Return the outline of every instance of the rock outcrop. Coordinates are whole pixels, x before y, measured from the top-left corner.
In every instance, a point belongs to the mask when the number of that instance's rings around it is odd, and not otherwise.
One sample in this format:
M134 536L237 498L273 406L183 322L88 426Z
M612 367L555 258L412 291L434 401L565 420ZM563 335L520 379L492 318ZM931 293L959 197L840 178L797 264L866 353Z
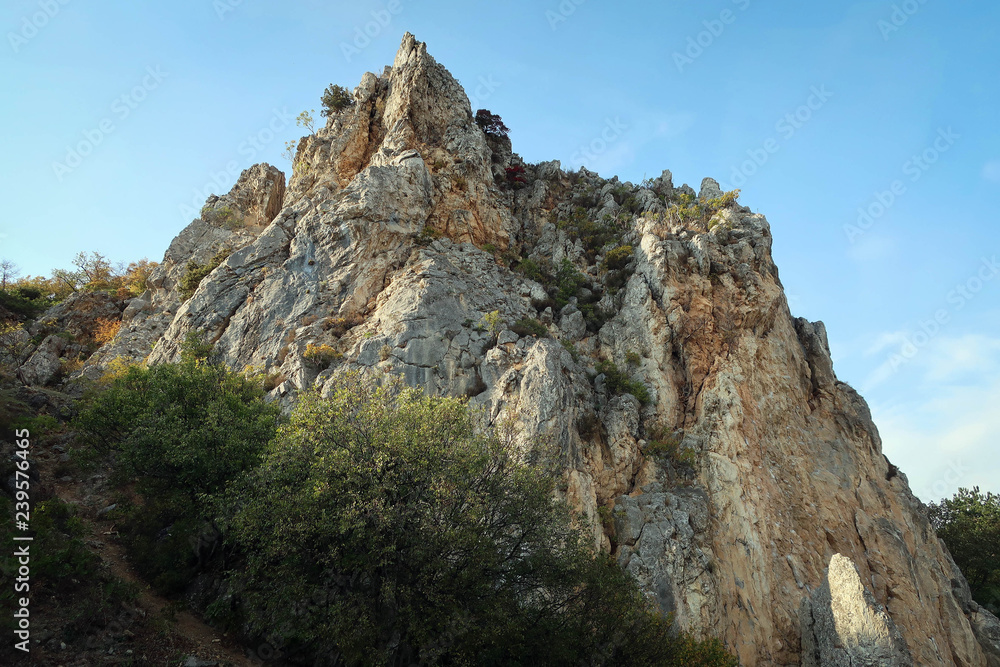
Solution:
M768 220L728 198L710 178L694 189L674 186L669 171L639 187L587 171L565 172L557 162L524 165L504 137L488 136L477 126L462 86L408 34L391 68L363 77L350 106L330 116L325 127L300 141L289 187L271 166L255 166L175 239L152 280L153 288L127 305L120 334L93 357L84 373L95 375L114 359L174 361L189 331L207 333L221 359L235 369L256 368L269 376L275 398L289 402L300 389L327 383L338 367L380 369L432 392L467 396L490 420L516 419L526 438L546 438L559 448L565 470L561 491L592 525L595 543L611 550L658 604L688 630L722 637L744 665L895 664L980 666L996 663L997 620L962 596L959 574L901 473L884 458L878 433L863 398L835 377L823 323L792 318L772 257ZM309 351L327 347L322 359Z

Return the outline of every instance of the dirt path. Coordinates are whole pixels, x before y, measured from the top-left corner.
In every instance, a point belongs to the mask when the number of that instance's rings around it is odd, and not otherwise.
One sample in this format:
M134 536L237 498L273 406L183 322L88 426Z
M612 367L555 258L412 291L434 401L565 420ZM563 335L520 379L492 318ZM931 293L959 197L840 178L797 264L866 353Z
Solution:
M149 647L151 654L169 653L195 657L203 661L216 661L220 666L243 667L258 667L265 664L263 660L249 657L247 650L226 633L219 632L188 611L176 609L177 605L157 594L135 574L128 562L114 522L90 518L82 511L78 515L90 534L84 543L108 565L114 577L135 585L138 595L135 603L146 627L166 629L166 637L160 631L143 633L137 637L136 653L144 650L142 639L165 644ZM86 493L83 482L56 482L54 486L55 494L64 501L82 506L82 496Z

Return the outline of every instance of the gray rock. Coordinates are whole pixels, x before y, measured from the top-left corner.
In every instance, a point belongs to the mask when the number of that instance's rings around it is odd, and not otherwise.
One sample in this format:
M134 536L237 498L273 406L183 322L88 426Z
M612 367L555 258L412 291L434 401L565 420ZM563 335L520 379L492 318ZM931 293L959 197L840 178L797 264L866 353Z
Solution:
M723 193L718 182L714 179L707 177L703 179L698 197L701 201L715 199L722 196Z
M183 667L216 667L220 664L218 661L201 659L195 656L187 656L183 665Z
M560 331L563 338L572 341L576 341L582 338L586 332L586 323L582 312L575 308L566 314L565 310L560 322Z

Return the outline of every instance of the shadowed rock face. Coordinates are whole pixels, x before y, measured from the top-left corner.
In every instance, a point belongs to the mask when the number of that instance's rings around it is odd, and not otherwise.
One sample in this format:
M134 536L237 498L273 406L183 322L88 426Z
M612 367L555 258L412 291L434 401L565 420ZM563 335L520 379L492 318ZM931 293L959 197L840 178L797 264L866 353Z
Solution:
M899 665L986 665L997 649L996 620L962 596L962 577L935 536L903 475L890 466L864 400L834 375L824 326L791 317L771 254L770 227L764 217L734 203L713 205L705 217L682 215L689 186L674 187L669 171L640 188L588 172L566 173L554 162L523 166L526 184L507 182L504 168L521 162L505 142L482 134L460 84L408 34L391 68L362 77L351 106L331 116L323 129L299 142L295 173L287 187L266 164L251 169L172 242L147 294L129 303L120 335L96 355L85 373L96 374L114 357L172 362L189 330L208 331L222 360L234 368L256 367L273 377L275 398L288 404L300 388L326 385L337 366L401 373L409 384L434 392L468 396L490 421L516 419L526 440L544 436L558 447L565 465L561 491L591 523L595 543L612 550L662 608L695 632L721 636L746 665L860 665L872 655ZM563 305L543 285L507 267L519 257L558 268L567 259L586 283ZM618 247L630 246L626 269L612 271L604 261L609 246L594 249L565 221L582 217L605 224ZM616 385L614 374L595 367L607 359L648 394L645 404ZM332 368L320 368L305 355L308 345L329 345L344 357ZM185 300L178 288L190 267L207 265L221 261ZM233 226L213 213L228 206L255 224ZM514 323L535 317L551 336L536 338ZM700 189L703 203L721 196L717 182L707 178ZM665 434L674 434L675 456L654 456ZM495 312L495 330L483 318Z

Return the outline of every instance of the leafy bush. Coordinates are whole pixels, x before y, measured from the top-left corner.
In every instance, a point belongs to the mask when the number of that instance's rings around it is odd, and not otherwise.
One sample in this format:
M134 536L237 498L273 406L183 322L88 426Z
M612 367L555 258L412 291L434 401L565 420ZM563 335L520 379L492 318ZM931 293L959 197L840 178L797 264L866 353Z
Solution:
M150 367L132 365L112 380L108 387L92 398L77 417L76 427L87 442L102 452L117 451L115 479L122 483L136 481L136 490L145 496L180 496L183 501L196 501L200 495L217 493L240 472L254 465L277 428L278 407L264 402L261 386L220 365L188 360L177 364L163 364Z
M538 320L533 318L524 318L517 321L511 328L512 331L520 336L527 336L529 335L543 338L548 336L548 328Z
M76 515L75 507L56 498L36 504L31 515L31 527L37 533L33 551L32 568L33 573L53 585L76 587L89 578L94 577L101 560L85 546L81 538L85 535L83 524Z
M364 317L359 314L355 314L344 317L331 317L324 320L322 324L323 329L329 331L338 338L343 336L352 329L357 326L364 323Z
M497 336L503 328L504 323L499 311L495 310L484 314L479 322L479 326L487 331L493 336Z
M179 292L182 299L187 300L192 296L203 279L222 263L229 256L230 252L227 248L218 252L209 262L203 265L198 264L192 260L188 262L186 269L179 282Z
M495 137L507 137L510 131L508 127L503 122L500 116L492 113L486 109L479 109L475 115L475 122L485 134Z
M343 355L328 344L315 345L309 342L303 355L303 358L321 368L327 368L335 361L343 357Z
M706 207L714 211L716 211L736 204L741 192L738 188L733 190L725 192L719 197L710 199L705 202Z
M513 165L513 166L505 168L505 177L507 184L513 187L521 187L527 184L526 171L523 165Z
M517 266L518 271L528 278L544 285L549 279L549 271L550 267L546 264L540 265L535 261L530 258L524 258Z
M44 298L39 290L29 287L13 287L6 290L0 290L0 307L22 318L33 319L54 303Z
M101 318L96 321L93 336L94 342L98 345L103 345L113 339L117 334L122 324L122 320L109 318Z
M429 245L434 241L442 237L442 233L429 225L425 225L420 234L415 240L416 245L425 247Z
M615 315L614 310L606 310L593 303L581 303L579 307L584 316L588 331L592 333L599 332L603 325Z
M628 393L633 395L644 405L650 401L648 389L640 381L631 379L628 374L622 371L611 361L604 360L598 363L595 368L599 374L605 374L605 385L612 394L617 395Z
M322 117L328 117L336 113L353 105L354 101L352 94L347 88L339 85L330 84L325 90L321 98L321 103L323 107L321 114Z
M625 245L610 250L605 256L602 264L605 269L612 270L624 269L630 262L633 256L633 249L631 245Z
M737 189L723 193L720 197L700 201L692 195L683 193L676 195L677 204L674 212L680 222L699 222L703 224L708 224L712 218L719 210L733 206L737 201L741 191Z
M234 604L217 603L211 611L264 637L294 660L359 664L571 664L662 665L731 665L715 643L673 637L668 619L656 612L631 578L610 557L595 554L583 532L572 525L567 507L554 499L555 474L522 461L512 438L477 432L467 406L459 399L430 397L395 382L376 386L356 374L343 374L327 399L312 393L302 397L287 426L283 427L261 466L231 493L230 539L244 559L227 574Z
M989 492L983 494L977 486L971 490L962 488L952 498L942 500L940 504L930 503L929 508L929 517L940 538L945 542L954 560L968 581L973 599L996 615L1000 613L1000 495Z
M554 287L555 291L553 295L558 309L560 309L567 305L569 301L572 297L577 296L581 288L587 284L587 279L576 267L569 259L564 257L555 275L555 283Z

